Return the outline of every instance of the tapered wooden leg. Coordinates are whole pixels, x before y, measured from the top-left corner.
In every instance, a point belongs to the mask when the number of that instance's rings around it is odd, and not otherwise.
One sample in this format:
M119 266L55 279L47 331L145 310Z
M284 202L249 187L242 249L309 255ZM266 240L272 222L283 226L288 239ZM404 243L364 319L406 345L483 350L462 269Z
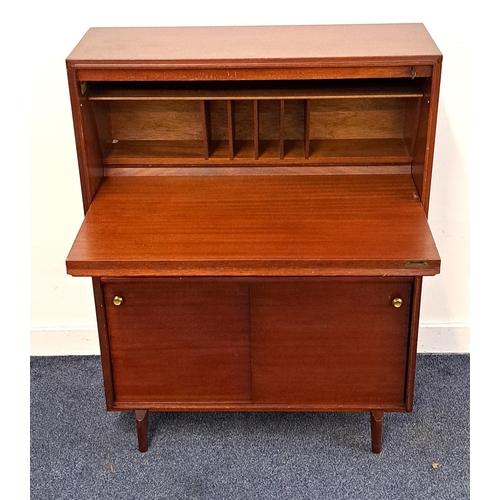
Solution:
M148 449L148 410L136 410L135 413L138 441L138 447L140 452L146 452Z
M382 440L383 426L384 410L372 410L370 413L371 433L372 445L372 452L377 454L381 452L382 448Z

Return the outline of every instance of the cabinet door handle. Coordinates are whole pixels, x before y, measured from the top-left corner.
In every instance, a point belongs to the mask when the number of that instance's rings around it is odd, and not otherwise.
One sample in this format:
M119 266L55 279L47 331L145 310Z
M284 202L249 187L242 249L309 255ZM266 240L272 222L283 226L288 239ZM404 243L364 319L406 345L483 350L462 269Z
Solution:
M123 302L123 298L119 296L114 296L113 300L113 304L116 306L120 306Z
M396 308L400 308L402 306L403 302L404 301L400 298L394 298L392 301L392 305Z

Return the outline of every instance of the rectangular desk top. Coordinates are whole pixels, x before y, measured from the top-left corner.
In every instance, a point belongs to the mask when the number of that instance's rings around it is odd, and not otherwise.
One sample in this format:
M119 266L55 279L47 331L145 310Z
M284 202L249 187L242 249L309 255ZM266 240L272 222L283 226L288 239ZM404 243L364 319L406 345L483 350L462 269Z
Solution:
M285 176L106 177L87 213L67 260L68 273L77 276L352 276L408 276L433 275L439 273L440 259L423 210L410 175L350 175L304 176Z
M152 62L184 65L198 63L205 66L222 61L261 65L267 61L307 61L360 60L419 58L428 63L441 58L441 53L422 23L403 24L280 26L163 27L147 28L135 27L91 28L68 57L68 63L101 62L118 64L128 62Z

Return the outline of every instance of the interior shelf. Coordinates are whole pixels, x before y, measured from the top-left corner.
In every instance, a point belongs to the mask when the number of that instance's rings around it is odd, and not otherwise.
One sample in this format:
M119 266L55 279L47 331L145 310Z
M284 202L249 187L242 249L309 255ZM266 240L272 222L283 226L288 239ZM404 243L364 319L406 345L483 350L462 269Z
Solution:
M212 141L209 159L204 159L204 142L200 141L118 141L111 144L108 152L104 159L104 166L134 166L147 164L162 166L174 164L183 164L187 162L191 165L222 164L257 164L280 158L280 144L278 140L260 140L258 158L254 157L255 147L253 141L235 141L233 148L233 159L229 158L229 149L227 141ZM297 140L285 140L283 147L283 157L281 161L288 164L310 164L353 165L366 165L407 164L411 162L411 156L403 139L367 139L345 139L341 140L311 140L309 148L309 158L305 158L303 141Z
M88 99L98 101L125 100L129 101L152 100L242 100L255 99L259 100L294 99L323 99L368 98L413 98L422 96L422 90L416 85L405 83L385 81L374 86L369 80L364 82L347 83L343 81L336 82L330 81L326 82L280 82L273 85L272 82L247 82L241 83L235 82L219 83L216 87L211 87L209 82L204 82L203 85L184 82L180 85L169 83L137 83L131 84L114 82L111 84L101 83L89 92Z

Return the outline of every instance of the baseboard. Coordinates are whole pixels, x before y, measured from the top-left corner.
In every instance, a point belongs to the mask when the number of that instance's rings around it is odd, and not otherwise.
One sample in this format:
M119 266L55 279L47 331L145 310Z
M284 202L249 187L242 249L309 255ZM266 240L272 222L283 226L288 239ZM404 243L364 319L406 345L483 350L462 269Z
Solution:
M78 329L67 327L55 328L44 328L40 327L31 329L30 334L30 356L53 356L76 355L100 355L97 330L91 327Z
M60 328L33 328L30 333L30 355L35 356L89 355L99 355L98 335L96 329L91 327L78 329L67 327ZM418 353L470 353L470 327L466 325L421 325L419 332Z
M420 325L417 351L420 353L470 353L470 325L449 324L447 325Z

